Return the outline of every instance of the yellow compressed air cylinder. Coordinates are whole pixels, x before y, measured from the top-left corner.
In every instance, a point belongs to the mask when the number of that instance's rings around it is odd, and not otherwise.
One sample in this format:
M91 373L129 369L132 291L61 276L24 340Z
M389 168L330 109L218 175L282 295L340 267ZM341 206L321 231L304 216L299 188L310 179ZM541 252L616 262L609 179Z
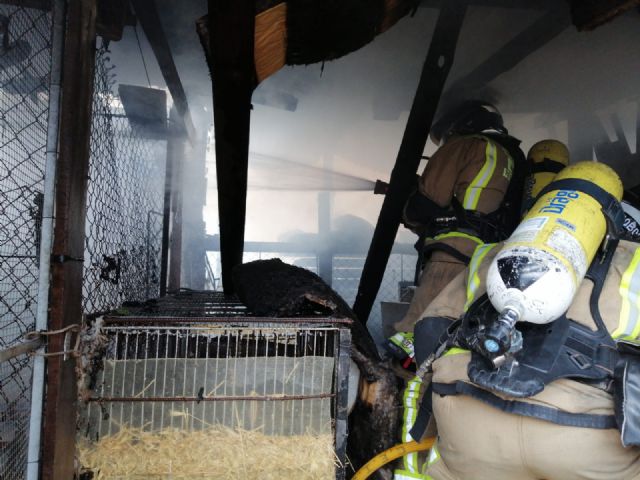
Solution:
M542 189L552 181L556 174L569 164L569 152L566 146L561 142L551 139L546 139L538 142L531 147L527 155L527 164L528 174L524 183L523 206L528 209L533 201Z
M619 177L611 168L601 163L586 161L566 167L554 179L546 193L538 199L492 261L487 274L487 292L491 302L498 312L512 311L519 322L548 323L558 318L568 309L579 286L607 231L607 222L600 203L593 197L579 189L574 190L565 185L554 190L553 186L560 180L576 179L594 184L620 201L624 189Z

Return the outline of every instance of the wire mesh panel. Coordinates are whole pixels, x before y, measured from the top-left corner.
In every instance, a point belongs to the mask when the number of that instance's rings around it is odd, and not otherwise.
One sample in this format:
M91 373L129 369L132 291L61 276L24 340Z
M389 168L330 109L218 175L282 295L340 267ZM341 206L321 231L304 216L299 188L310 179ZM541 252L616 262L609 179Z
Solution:
M121 325L125 320L95 330L84 349L88 391L81 423L80 462L84 468L100 474L100 478L169 478L195 478L290 478L311 479L336 478L335 447L345 441L336 439L335 416L339 387L346 396L346 378L339 382L339 357L348 358L348 345L339 336L348 330L338 325L313 325L295 321L279 322L275 319L258 319L201 325L147 326ZM130 461L122 446L132 449L129 455L139 460ZM147 459L138 459L143 452Z
M166 148L166 141L149 138L131 125L114 90L117 69L111 62L107 45L103 43L96 53L96 63L91 136L91 149L86 226L86 242L83 293L85 313L104 312L116 307L124 301L139 301L159 296L159 279Z
M25 333L34 330L37 303L38 263L45 163L51 57L52 15L46 11L0 4L0 226L0 337L0 351L15 345ZM30 406L32 361L25 354L0 363L0 478L8 480L24 478Z

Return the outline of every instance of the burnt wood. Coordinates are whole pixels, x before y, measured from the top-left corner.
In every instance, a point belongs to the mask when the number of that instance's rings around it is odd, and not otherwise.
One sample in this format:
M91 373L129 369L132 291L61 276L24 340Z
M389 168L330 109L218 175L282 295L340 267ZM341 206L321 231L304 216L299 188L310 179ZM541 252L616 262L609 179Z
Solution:
M201 21L199 29L201 41L209 43L205 47L213 85L216 167L221 248L222 283L225 293L233 293L232 268L242 263L245 225L251 98L256 82L254 59L255 2L250 0L209 0L208 23L203 30ZM210 33L207 38L205 31Z
M128 0L98 0L97 5L96 30L96 34L105 39L113 41L118 41L122 38L124 27L129 19L131 18L132 14Z
M56 330L81 321L82 315L81 299L85 234L86 200L89 160L89 147L95 54L95 29L96 7L95 0L69 0L68 4L62 72L61 111L59 138L59 153L56 177L56 211L51 278L49 329ZM47 361L47 387L44 414L43 450L47 454L42 456L42 478L46 480L73 479L77 396L75 369L75 360L71 358L66 360L61 356L52 356ZM64 350L64 335L54 335L49 338L47 352L59 352Z
M415 183L415 177L445 82L454 59L457 42L466 10L466 4L456 0L447 0L442 2L442 6L423 68L419 84L411 109L397 158L391 174L388 190L383 203L365 263L353 309L359 319L366 323L378 292L395 239L401 218L402 210L410 192Z
M51 10L51 0L0 0L0 4L11 5L17 6L25 8L29 8L48 11Z
M593 30L599 26L610 21L617 16L640 4L640 0L570 0L572 20L577 29L581 31Z

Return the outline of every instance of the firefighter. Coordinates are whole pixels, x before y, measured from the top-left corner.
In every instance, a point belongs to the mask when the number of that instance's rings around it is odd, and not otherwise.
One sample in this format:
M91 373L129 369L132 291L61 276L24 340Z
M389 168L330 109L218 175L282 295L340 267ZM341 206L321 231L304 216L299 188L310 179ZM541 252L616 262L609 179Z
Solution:
M538 142L531 147L527 154L526 177L524 183L522 207L524 211L528 210L536 197L558 172L569 163L569 153L567 147L562 143L553 139L547 139ZM418 407L418 399L422 391L422 378L413 378L408 382L403 399L404 406L402 429L402 441L406 442L411 440L410 432L416 419L416 415ZM402 466L396 470L395 475L396 480L403 480L407 478L427 478L421 475L421 460L418 453L406 455L402 460ZM413 343L413 336L397 333L389 342L396 342L394 354L399 357L405 356L410 360L414 358Z
M520 141L509 135L500 113L489 103L469 100L444 115L432 126L431 139L441 146L429 160L418 182L417 191L411 195L404 209L404 224L420 237L417 244L422 272L408 312L393 328L398 332L410 332L428 304L448 282L464 269L476 246L484 242L496 241L506 238L517 222L522 191L524 156L519 147Z
M482 245L476 248L467 270L458 275L431 303L416 328L416 361L421 364L420 373L432 363L433 376L411 435L421 438L429 411L433 411L439 437L427 461L426 477L435 480L473 479L478 480L569 480L640 479L640 347L640 245L626 239L616 240L616 235L626 235L622 229L624 214L619 202L623 190L618 178L614 189L601 188L599 180L609 174L603 170L578 180L566 177L549 185L511 238L503 243ZM585 276L569 300L569 308L555 318L544 318L545 309L565 300L559 290L547 291L562 268L544 268L548 252L572 257L567 266L580 270L573 250L551 251L546 241L535 246L537 236L546 229L552 237L552 225L563 230L567 246L574 236L581 245L592 244L597 246ZM521 318L531 319L506 328L508 342L503 345L492 335L501 319L492 278L488 273L502 264L510 269L502 272L499 282L509 283L511 294L520 298ZM566 213L582 201L587 212L596 201L602 209L585 219L571 218L579 209ZM528 295L537 296L534 312L527 312ZM547 215L554 199L567 199L555 204L564 206ZM525 242L534 242L514 254L515 249ZM581 280L579 270L571 278Z

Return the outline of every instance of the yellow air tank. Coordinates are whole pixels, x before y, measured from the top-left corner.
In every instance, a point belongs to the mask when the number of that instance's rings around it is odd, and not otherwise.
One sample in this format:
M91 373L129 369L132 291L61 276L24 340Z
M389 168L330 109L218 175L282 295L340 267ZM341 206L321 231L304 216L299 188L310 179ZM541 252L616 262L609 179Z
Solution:
M607 222L603 209L603 202L618 204L622 196L623 187L619 177L611 168L601 163L585 161L564 168L545 189L543 194L536 202L493 260L487 274L487 293L492 304L506 323L514 326L516 320L542 324L555 320L568 309L587 270L607 232Z
M523 202L523 213L528 210L541 190L552 181L556 174L566 167L569 163L569 152L566 146L561 142L551 139L546 139L538 142L531 147L527 155L527 176L524 183Z

